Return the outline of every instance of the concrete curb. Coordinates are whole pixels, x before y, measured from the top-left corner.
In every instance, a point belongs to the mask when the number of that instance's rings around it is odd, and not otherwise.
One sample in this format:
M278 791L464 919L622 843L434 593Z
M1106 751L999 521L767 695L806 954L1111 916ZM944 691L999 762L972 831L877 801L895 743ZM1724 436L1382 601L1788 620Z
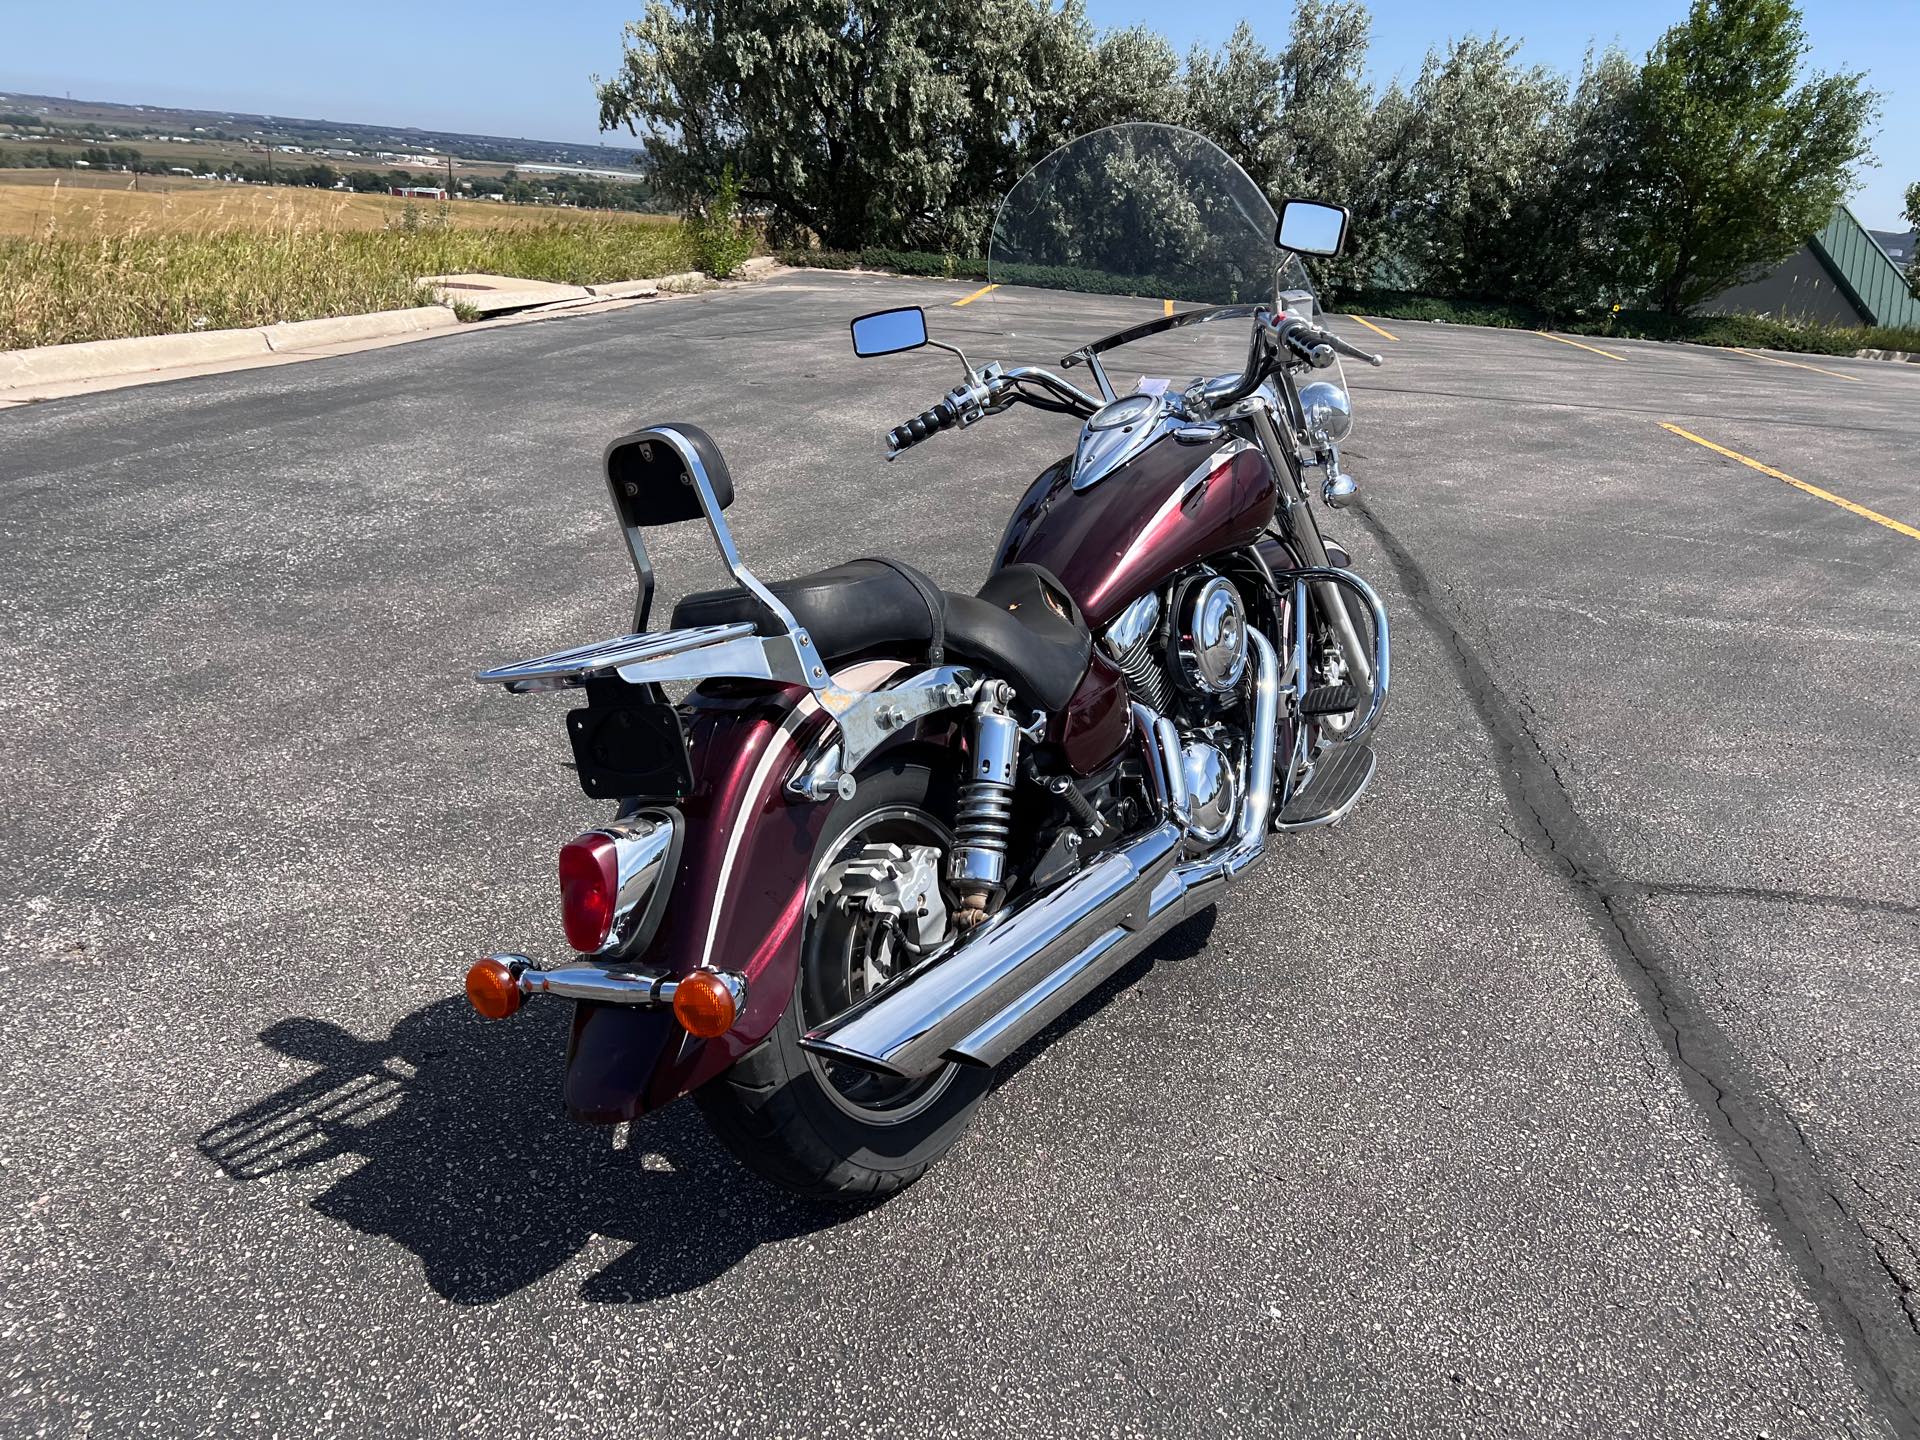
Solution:
M31 402L28 387L86 386L91 382L185 370L208 373L223 365L243 369L285 356L372 341L393 340L458 328L461 322L449 304L434 305L241 329L115 339L0 352L0 407ZM576 287L529 280L486 296L477 290L461 293L448 286L443 293L486 311L514 311L488 323L531 318L603 302L644 300L672 294L700 293L721 286L701 272L689 271L652 278ZM773 257L753 257L741 265L737 280L751 282L786 270ZM463 277L428 277L427 285ZM492 280L512 277L472 277Z
M327 345L449 328L459 325L458 317L450 307L435 305L349 316L282 323L262 328L268 347L276 353L302 350Z
M114 376L254 359L263 356L342 343L447 328L459 323L452 309L433 306L251 328L95 341L0 352L0 395L23 386L75 382Z
M0 391L25 385L84 380L100 376L173 368L192 364L241 359L271 353L263 330L255 328L85 342L0 352Z
M1870 349L1863 349L1855 352L1855 358L1913 363L1920 363L1920 353L1894 350Z
M592 294L586 287L517 277L482 273L460 273L422 277L420 283L429 288L435 299L445 305L464 304L483 316L590 299Z
M661 281L654 279L644 279L596 284L585 287L590 294L599 298L650 298L660 293Z

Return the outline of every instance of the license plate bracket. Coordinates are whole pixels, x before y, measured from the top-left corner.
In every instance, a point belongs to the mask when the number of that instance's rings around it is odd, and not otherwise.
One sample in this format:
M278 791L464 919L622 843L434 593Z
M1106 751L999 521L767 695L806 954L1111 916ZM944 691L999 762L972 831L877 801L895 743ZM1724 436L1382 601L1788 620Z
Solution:
M615 704L591 703L585 708L568 711L566 721L582 790L589 798L674 802L684 799L694 788L687 743L679 711L665 703L641 702Z

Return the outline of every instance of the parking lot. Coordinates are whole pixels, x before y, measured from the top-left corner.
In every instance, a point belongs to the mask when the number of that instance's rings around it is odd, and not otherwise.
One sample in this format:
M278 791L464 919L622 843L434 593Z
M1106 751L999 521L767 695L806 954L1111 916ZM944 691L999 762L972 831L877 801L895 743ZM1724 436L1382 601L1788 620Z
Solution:
M952 385L958 366L937 351L855 362L846 320L910 302L973 357L1041 363L1158 305L1104 299L1067 312L967 284L809 273L652 306L450 336L373 353L46 402L0 414L0 748L5 1009L0 1015L0 1431L52 1435L1404 1435L1891 1436L1920 1426L1920 533L1920 366L1346 319L1332 326L1389 364L1348 368L1363 507L1325 520L1394 614L1394 686L1370 798L1338 829L1275 839L1253 883L1179 930L1009 1069L964 1142L920 1184L866 1214L820 1211L742 1174L683 1104L615 1133L571 1126L557 1108L567 1014L548 1004L489 1028L458 997L474 953L561 949L551 875L556 848L600 812L573 784L558 700L481 689L473 670L625 629L633 583L597 467L609 437L647 421L699 423L729 455L742 552L767 578L888 552L971 591L1028 479L1073 442L1072 422L1019 409L883 464L880 436ZM1124 362L1184 378L1244 354L1244 331L1164 343ZM653 546L665 603L717 574L705 536L683 526Z

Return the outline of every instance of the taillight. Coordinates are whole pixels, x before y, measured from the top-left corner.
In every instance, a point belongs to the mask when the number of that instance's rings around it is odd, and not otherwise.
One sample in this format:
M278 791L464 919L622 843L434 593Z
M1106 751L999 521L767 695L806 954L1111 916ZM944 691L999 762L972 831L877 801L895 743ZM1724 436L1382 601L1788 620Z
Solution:
M605 834L590 833L576 838L561 849L559 860L563 928L569 944L580 953L598 952L609 938L614 920L619 881L617 850L614 840Z

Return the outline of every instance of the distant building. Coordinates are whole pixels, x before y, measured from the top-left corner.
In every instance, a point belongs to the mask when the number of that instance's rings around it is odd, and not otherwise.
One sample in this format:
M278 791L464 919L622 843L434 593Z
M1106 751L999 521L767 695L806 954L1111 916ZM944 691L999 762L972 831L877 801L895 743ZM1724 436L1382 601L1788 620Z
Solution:
M1904 269L1845 206L1839 206L1826 228L1772 269L1750 281L1731 288L1696 308L1696 313L1762 315L1791 321L1843 326L1920 327L1920 302L1909 289Z
M1870 235L1881 248L1903 271L1908 268L1920 246L1920 229L1903 232L1869 231Z
M425 186L395 186L390 188L390 194L398 197L443 200L448 199L448 193L444 188Z

